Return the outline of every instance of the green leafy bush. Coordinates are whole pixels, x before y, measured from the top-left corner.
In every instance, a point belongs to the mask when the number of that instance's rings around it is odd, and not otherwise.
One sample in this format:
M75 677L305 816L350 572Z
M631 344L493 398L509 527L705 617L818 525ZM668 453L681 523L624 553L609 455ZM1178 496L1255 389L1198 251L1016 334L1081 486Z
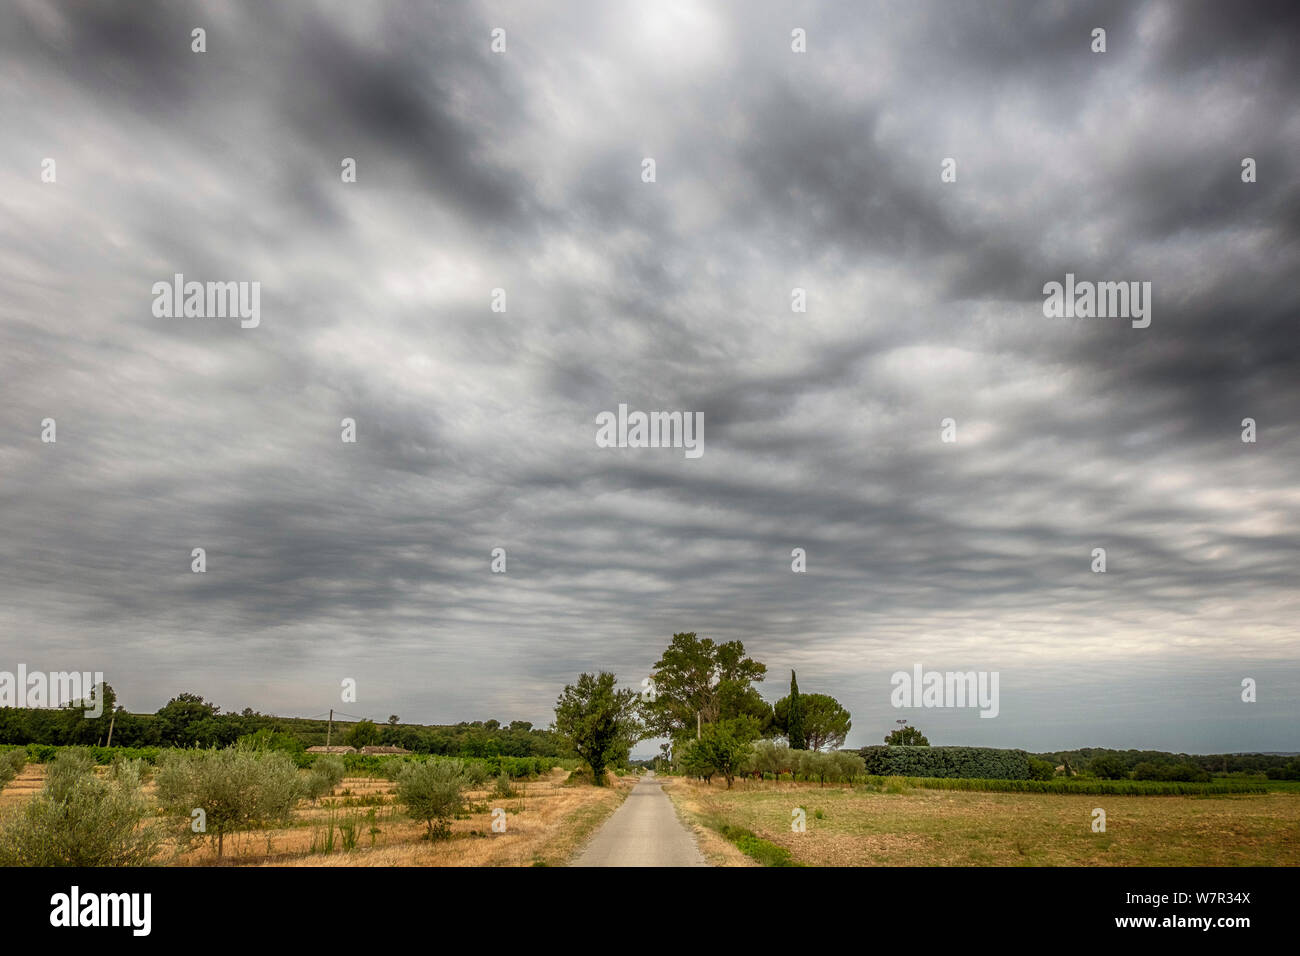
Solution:
M517 791L513 786L509 774L503 770L497 777L493 792L493 796L504 798L511 798L517 796Z
M2 789L18 775L24 768L27 761L25 750L14 749L0 755L0 789Z
M789 850L758 837L752 830L725 824L719 827L719 832L747 855L766 866L773 867L788 867L801 865L792 860Z
M1086 768L1087 773L1095 777L1103 779L1126 779L1129 775L1129 767L1125 760L1117 754L1103 753L1090 760Z
M313 763L304 783L305 794L313 803L331 792L341 784L345 776L345 763L339 756L325 755L317 758Z
M1055 775L1055 766L1049 761L1040 759L1030 756L1029 760L1030 778L1036 780L1051 780Z
M916 746L868 746L859 751L864 761L865 771L869 775L944 778L968 778L1025 780L1030 778L1030 766L1028 754L1022 750L951 746L944 747Z
M1194 765L1186 763L1170 763L1140 762L1133 768L1132 777L1136 780L1147 780L1193 782L1208 782L1213 779L1210 773Z

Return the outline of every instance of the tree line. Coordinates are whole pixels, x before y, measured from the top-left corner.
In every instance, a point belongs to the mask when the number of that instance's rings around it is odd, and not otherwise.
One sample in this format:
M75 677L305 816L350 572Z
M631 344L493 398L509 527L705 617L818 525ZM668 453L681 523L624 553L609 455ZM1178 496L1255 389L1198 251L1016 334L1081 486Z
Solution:
M226 747L257 733L273 733L290 751L331 743L355 746L382 745L398 746L415 753L473 758L510 757L555 757L565 754L564 742L547 728L535 728L530 721L500 722L494 719L446 725L402 724L396 714L380 725L370 720L334 723L331 735L326 720L278 717L247 708L240 712L223 712L219 706L194 693L179 693L153 714L130 713L121 705L111 684L98 685L88 701L74 701L59 708L0 708L0 744L41 744L63 746L111 745L126 747ZM102 700L102 715L91 718L84 711L95 704L97 694Z

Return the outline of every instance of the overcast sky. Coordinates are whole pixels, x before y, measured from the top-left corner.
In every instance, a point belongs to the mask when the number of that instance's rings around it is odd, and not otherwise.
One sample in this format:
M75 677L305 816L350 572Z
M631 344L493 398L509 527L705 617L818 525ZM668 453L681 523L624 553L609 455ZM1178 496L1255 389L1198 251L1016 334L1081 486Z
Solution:
M1183 750L1300 750L1300 172L1300 26L1295 3L391 3L71 3L21 0L0 7L0 669L103 670L131 711L152 711L183 690L230 708L309 716L333 707L384 721L550 720L557 693L582 670L609 669L636 687L677 630L743 643L770 670L762 692L775 701L797 668L801 691L833 693L854 715L850 745L874 743L905 717L939 743L1054 749L1085 745ZM1000 714L891 708L889 675L915 666L1000 673ZM1044 283L1078 279L1152 282L1151 322L1043 317ZM703 413L705 451L596 447L596 415L619 407ZM261 321L154 316L152 286L174 276L261 283ZM1258 703L1240 701L1245 677L1258 681ZM342 418L357 420L356 444L340 440ZM358 702L340 702L343 679L357 680ZM506 549L507 573L490 572L494 547ZM191 572L192 548L206 549L207 572ZM792 548L807 550L807 573L792 572ZM1093 27L1106 28L1106 53L1091 52ZM1257 183L1241 182L1244 157L1257 161ZM1107 573L1092 572L1093 548L1106 548ZM192 28L206 29L206 53L192 52ZM793 288L806 289L807 312L791 311ZM806 30L807 53L792 52L792 29Z

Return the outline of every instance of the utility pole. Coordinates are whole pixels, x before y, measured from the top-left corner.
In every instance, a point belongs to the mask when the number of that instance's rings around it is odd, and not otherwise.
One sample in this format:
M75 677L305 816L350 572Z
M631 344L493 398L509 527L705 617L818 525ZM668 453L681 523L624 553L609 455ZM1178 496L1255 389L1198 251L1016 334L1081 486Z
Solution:
M701 739L701 716L702 712L697 710L697 740Z
M329 714L329 722L327 726L327 741L326 746L329 747L331 738L332 728L333 709L331 707Z
M107 742L107 746L111 747L111 742L112 736L115 720L115 713L111 715L110 722L110 727L108 733Z

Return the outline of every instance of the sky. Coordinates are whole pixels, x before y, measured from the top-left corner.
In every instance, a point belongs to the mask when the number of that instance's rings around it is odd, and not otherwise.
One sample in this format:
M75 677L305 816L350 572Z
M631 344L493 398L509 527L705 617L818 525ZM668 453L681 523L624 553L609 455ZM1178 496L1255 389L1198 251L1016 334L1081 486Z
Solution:
M1300 749L1300 286L1300 8L1291 3L308 3L148 2L108 5L16 0L0 12L0 669L102 671L130 711L152 711L183 690L233 709L304 717L335 708L385 721L551 720L555 698L581 671L610 670L637 689L676 631L741 642L769 671L759 690L775 702L796 670L802 692L833 694L854 716L849 746L877 743L903 718L940 743L1055 750L1095 746L1203 752ZM894 708L890 675L916 667L999 674L998 717L967 708ZM1046 317L1044 284L1077 280L1151 283L1149 327L1121 318ZM702 414L704 450L599 446L596 417L619 408ZM154 283L259 282L260 319L158 315Z

